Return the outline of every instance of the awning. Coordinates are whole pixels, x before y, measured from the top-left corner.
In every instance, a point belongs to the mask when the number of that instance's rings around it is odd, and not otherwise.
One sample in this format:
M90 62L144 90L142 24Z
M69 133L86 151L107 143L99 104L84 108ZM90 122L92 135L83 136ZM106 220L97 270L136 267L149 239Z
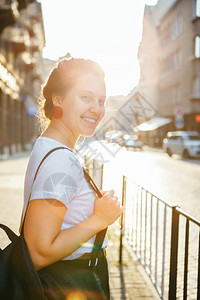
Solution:
M154 130L171 122L173 121L169 118L165 118L157 117L152 119L151 119L135 127L134 126L134 131L138 132L139 131L149 131Z

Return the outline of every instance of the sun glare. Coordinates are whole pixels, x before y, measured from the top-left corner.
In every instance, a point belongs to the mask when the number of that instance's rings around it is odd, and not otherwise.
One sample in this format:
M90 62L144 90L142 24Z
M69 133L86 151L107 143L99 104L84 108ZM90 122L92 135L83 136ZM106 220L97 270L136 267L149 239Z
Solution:
M103 68L106 74L107 92L108 96L113 95L126 94L137 85L139 78L139 62L137 59L138 46L142 35L142 20L145 2L144 1L130 0L122 1L124 0L67 0L59 0L61 1L51 0L47 1L41 0L42 5L46 39L46 46L44 50L44 56L52 59L56 59L69 53L75 57L83 57L92 59L98 62ZM150 2L154 3L157 1L145 1L149 3Z

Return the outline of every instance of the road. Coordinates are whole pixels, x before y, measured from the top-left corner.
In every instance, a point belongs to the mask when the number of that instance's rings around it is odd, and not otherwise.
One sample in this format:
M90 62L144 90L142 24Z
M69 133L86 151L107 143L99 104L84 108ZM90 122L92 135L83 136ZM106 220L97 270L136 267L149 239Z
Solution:
M123 173L129 176L133 176L135 180L151 192L160 198L179 206L195 217L200 219L200 203L199 199L200 191L200 166L199 161L189 160L182 160L179 156L169 157L164 153L148 152L141 153L137 152L133 153L128 152L124 156L124 152L120 154L119 161L121 161Z
M146 151L128 151L124 148L120 148L117 144L109 144L104 141L90 143L89 147L94 151L89 152L98 160L105 163L105 168L109 174L109 186L107 183L106 188L112 187L119 193L121 192L119 185L123 175L133 178L138 183L158 197L180 207L193 216L200 219L200 160L190 159L183 159L179 156L175 155L171 157L160 151L144 150ZM84 154L83 149L82 152Z

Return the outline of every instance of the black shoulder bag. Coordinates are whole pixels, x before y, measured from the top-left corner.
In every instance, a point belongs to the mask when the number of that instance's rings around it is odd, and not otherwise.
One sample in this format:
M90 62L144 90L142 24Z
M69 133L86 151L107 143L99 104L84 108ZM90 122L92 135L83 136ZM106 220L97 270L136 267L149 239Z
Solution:
M23 230L25 218L24 216L21 233L18 237L14 232L4 224L0 224L0 228L4 230L11 242L4 250L0 249L0 300L36 300L46 300L40 278L32 262L23 234ZM76 270L71 270L67 275L65 269L65 275L68 282L68 291L73 290L80 291L87 297L83 299L91 300L94 299L105 300L106 297L101 286L100 281L95 273L91 268L91 271L85 270L81 273L79 271L79 279L73 276L73 280L71 277ZM92 261L98 260L98 254L103 242L106 233L106 229L96 235L95 244L97 247L97 252L95 247L93 248L92 257ZM84 174L86 179L98 196L102 196L94 182L91 178L87 170L83 167ZM43 159L37 169L33 182L34 182L40 167L44 160L53 152L59 149L69 149L65 147L57 147L48 152ZM84 283L81 282L82 278L87 278L86 287L89 286L95 293L95 299L94 297L94 293L89 292L89 294L84 292ZM58 298L53 292L52 299L66 299L64 298ZM51 277L48 282L51 290ZM30 192L29 198L30 200L31 193Z

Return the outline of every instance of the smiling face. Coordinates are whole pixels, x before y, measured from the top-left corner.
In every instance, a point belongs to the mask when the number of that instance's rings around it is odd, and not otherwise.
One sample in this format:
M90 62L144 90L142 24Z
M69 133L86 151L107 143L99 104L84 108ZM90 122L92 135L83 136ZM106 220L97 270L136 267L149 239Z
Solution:
M73 86L65 95L62 100L61 106L63 110L63 115L61 120L66 128L72 132L74 136L79 137L80 135L85 136L89 136L93 135L95 130L97 126L105 115L105 106L104 106L106 98L106 89L104 79L89 71L87 72L81 73L77 76Z

